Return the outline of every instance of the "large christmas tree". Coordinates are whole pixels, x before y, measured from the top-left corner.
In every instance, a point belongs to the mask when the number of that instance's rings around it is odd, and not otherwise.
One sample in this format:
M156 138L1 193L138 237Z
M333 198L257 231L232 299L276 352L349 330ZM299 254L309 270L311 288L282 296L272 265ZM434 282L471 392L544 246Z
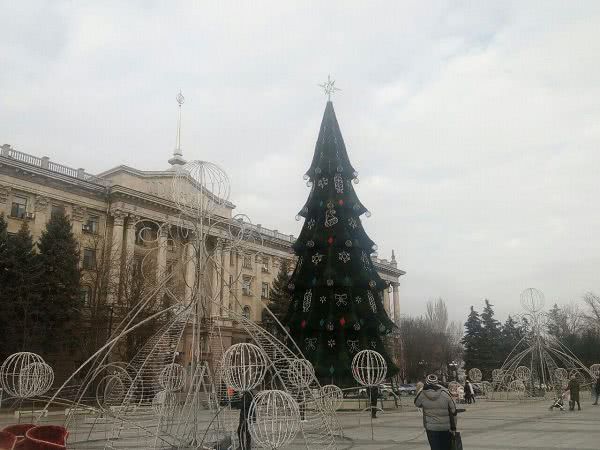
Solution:
M371 260L371 255L376 249L374 242L368 237L359 217L367 211L355 193L352 182L358 175L350 163L332 103L327 102L311 166L305 176L312 187L308 200L298 215L305 218L304 226L293 248L298 260L288 287L293 297L285 322L297 344L312 363L319 379L325 382L344 386L355 384L351 372L351 360L357 352L367 349L375 350L383 355L388 365L388 376L394 375L398 370L390 359L383 338L395 327L383 307L383 291L388 284L380 278Z

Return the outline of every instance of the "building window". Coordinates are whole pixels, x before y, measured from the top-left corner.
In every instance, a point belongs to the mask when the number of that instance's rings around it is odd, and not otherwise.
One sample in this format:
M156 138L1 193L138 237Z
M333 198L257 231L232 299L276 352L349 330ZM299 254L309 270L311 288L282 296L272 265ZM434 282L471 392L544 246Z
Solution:
M262 256L262 272L269 272L269 260L268 256Z
M85 232L93 234L97 234L98 233L99 221L99 217L95 215L89 215L86 222L82 226L82 230Z
M249 296L253 295L251 293L251 287L252 281L251 277L245 276L244 276L242 280L242 291L243 295Z
M11 217L22 219L26 218L27 198L23 196L19 196L15 195L13 198L11 210Z
M167 250L170 252L174 252L175 250L175 243L173 239L172 238L168 238L167 241Z
M65 210L64 206L60 205L52 205L51 212L51 218L55 218L60 216L64 216L65 214Z
M244 255L243 258L243 267L249 269L253 268L252 267L252 257L249 255Z
M93 249L89 249L85 248L83 252L83 268L87 270L92 270L95 268L96 262L96 251Z
M229 275L229 290L232 290L233 288L233 275Z
M264 299L268 299L269 297L269 284L265 282L262 283L261 294L261 298Z
M249 306L248 307L247 305L243 307L242 312L242 316L247 319L250 319L251 314L251 310Z
M83 286L80 292L80 297L82 305L86 306L90 305L92 298L92 288L88 286Z
M142 246L151 246L155 243L157 239L156 235L156 231L151 228L150 226L144 225L139 230L136 234L136 244Z

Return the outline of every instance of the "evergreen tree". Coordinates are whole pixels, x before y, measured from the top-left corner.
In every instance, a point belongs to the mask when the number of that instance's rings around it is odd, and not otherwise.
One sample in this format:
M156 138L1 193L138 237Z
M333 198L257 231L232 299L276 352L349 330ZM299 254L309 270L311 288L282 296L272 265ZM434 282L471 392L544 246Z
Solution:
M80 306L80 277L78 245L72 232L69 219L63 214L54 214L47 224L38 244L41 276L40 283L40 292L43 304L43 316L40 320L44 327L46 336L46 351L56 350L56 343L61 342L68 345L72 338L71 328L76 317Z
M290 280L290 268L287 260L282 260L280 269L270 289L268 307L273 314L279 321L283 323L291 301L291 296L288 287ZM265 317L265 321L273 325L273 330L278 328L270 316Z
M523 336L522 331L519 326L517 322L509 315L502 327L501 334L501 364L505 361L509 355L518 344L521 340Z
M3 212L0 216L0 340L5 343L8 336L9 316L10 312L9 307L10 306L9 299L7 295L8 280L7 273L7 248L8 242L7 225ZM4 352L0 352L0 357L3 361Z
M486 379L491 377L491 371L496 368L500 367L503 361L501 359L501 330L500 323L494 317L493 305L485 298L485 306L481 315L482 330L479 348L480 369Z
M388 286L379 276L371 260L371 255L376 247L363 228L359 217L367 211L357 197L352 182L358 176L349 160L333 107L329 100L325 110L312 162L306 175L312 188L307 201L299 215L305 218L304 226L293 248L299 259L289 285L293 298L285 322L297 344L312 363L320 380L343 386L355 384L351 371L351 361L358 351L369 349L382 353L388 365L388 376L393 376L397 371L384 344L384 339L395 327L383 307L383 290Z
M467 320L465 323L465 333L461 341L464 347L464 356L465 368L467 371L473 368L479 368L481 361L479 356L482 334L482 326L481 319L478 312L471 305L469 315Z
M38 351L40 343L44 338L37 325L40 313L39 308L38 284L39 280L39 268L36 262L36 256L34 244L27 223L23 222L21 227L15 236L5 236L5 241L2 261L3 269L1 302L5 322L3 333L4 340L2 345L4 356L19 351Z

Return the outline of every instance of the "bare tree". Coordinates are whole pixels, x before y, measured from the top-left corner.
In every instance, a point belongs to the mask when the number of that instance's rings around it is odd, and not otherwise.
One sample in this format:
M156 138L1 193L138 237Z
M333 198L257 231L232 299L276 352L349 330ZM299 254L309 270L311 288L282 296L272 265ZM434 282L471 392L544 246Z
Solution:
M597 330L600 330L600 297L591 291L586 293L583 297L583 301L587 306L587 311L584 315L587 322Z
M448 324L448 313L447 308L445 302L441 297L436 300L429 300L426 304L426 313L425 318L433 329L438 332L446 332Z

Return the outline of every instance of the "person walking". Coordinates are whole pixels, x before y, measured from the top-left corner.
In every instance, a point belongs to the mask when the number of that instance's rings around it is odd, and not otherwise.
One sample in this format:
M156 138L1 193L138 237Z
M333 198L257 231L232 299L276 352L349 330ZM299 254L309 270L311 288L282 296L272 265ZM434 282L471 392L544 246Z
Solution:
M600 374L597 378L596 376L595 391L595 402L592 404L594 405L598 405L598 401L600 397Z
M239 444L238 450L250 450L252 446L251 443L251 435L249 429L249 421L255 419L250 416L250 408L254 395L249 391L242 392L242 394L238 402L236 402L240 410L239 421L237 431L237 433Z
M573 411L575 407L576 402L579 410L581 410L579 393L580 395L580 384L574 373L571 377L566 390L569 390L570 394L570 411Z
M370 403L371 417L373 418L377 418L376 414L377 412L377 402L379 395L379 390L378 386L370 386L367 388L367 392L369 399Z
M451 450L452 435L456 432L456 419L457 411L455 403L447 390L438 385L438 377L432 374L427 376L426 383L422 391L418 393L414 401L415 406L422 408L424 425L431 450Z

